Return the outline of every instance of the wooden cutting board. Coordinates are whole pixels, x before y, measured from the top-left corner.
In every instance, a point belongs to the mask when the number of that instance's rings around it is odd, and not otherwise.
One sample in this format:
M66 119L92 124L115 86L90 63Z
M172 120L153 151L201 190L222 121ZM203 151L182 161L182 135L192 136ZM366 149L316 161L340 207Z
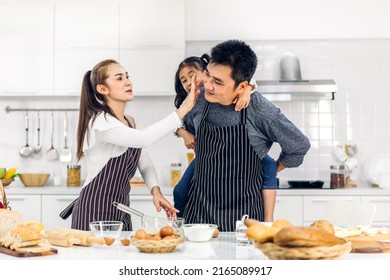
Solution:
M20 252L6 248L2 246L0 246L0 253L2 253L16 257L33 257L42 256L53 255L58 253L58 250L53 248L50 248L50 251L40 252L41 253L24 252Z
M346 238L352 242L352 253L383 253L390 252L390 242L385 242L380 240L385 240L390 241L390 234L380 234L382 235L370 236L359 236Z

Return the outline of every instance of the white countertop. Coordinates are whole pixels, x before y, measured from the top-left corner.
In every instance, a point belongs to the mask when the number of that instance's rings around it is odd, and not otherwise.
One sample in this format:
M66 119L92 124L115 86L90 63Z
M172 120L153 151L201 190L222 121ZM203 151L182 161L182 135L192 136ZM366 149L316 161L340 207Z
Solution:
M48 246L58 249L58 254L40 257L19 258L0 253L0 260L24 260L29 259L40 260L265 260L267 259L260 250L256 249L253 245L237 245L235 241L235 233L231 232L222 232L219 237L207 242L185 242L177 247L175 252L160 254L146 253L139 252L137 248L132 245L128 246L124 246L117 242L110 246L103 246L95 245L91 247L84 247L76 246L68 247ZM378 253L362 254L350 253L339 258L342 260L390 260L390 253ZM131 232L123 232L122 237L129 237Z

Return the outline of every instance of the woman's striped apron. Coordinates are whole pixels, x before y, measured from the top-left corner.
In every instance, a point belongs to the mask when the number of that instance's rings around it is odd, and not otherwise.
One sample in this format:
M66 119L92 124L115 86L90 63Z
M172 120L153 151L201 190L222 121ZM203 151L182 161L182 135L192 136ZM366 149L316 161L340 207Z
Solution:
M115 201L129 206L129 195L131 188L129 181L134 176L141 153L141 148L128 148L126 152L116 158L111 158L95 178L86 186L82 190L78 198L74 201L65 209L61 212L60 216L65 219L72 213L72 223L71 227L75 229L85 230L89 230L89 223L93 221L122 221L124 224L123 231L132 231L132 225L131 216L117 209L112 203Z
M246 109L242 109L240 124L231 126L217 127L210 124L205 121L210 106L208 102L203 112L201 123L198 130L196 152L197 158L194 177L190 189L188 202L183 215L188 223L216 223L221 231L234 231L236 221L241 219L244 214L248 214L252 218L263 220L263 201L261 193L262 181L261 177L262 169L261 160L251 146L246 128Z

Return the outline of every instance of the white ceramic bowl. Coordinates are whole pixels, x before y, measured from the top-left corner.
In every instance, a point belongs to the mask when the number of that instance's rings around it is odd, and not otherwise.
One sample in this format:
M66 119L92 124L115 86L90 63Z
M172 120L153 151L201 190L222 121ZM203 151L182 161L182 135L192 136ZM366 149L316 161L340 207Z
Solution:
M188 241L197 242L204 242L209 241L212 237L215 231L218 227L217 225L213 224L185 224L183 227L185 237L186 237Z
M90 223L90 228L91 230L94 234L96 238L101 238L108 237L112 238L119 239L123 227L123 223L120 221L95 221Z

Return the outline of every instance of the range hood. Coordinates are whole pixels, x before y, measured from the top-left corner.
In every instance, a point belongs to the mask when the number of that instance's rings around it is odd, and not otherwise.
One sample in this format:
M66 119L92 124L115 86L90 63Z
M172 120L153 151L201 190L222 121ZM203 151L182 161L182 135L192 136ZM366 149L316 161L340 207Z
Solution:
M258 91L270 101L279 101L302 100L314 100L323 99L334 100L337 89L337 86L334 80L306 80L302 79L300 65L298 58L293 53L285 53L281 56L280 63L280 80L261 80L257 81Z

